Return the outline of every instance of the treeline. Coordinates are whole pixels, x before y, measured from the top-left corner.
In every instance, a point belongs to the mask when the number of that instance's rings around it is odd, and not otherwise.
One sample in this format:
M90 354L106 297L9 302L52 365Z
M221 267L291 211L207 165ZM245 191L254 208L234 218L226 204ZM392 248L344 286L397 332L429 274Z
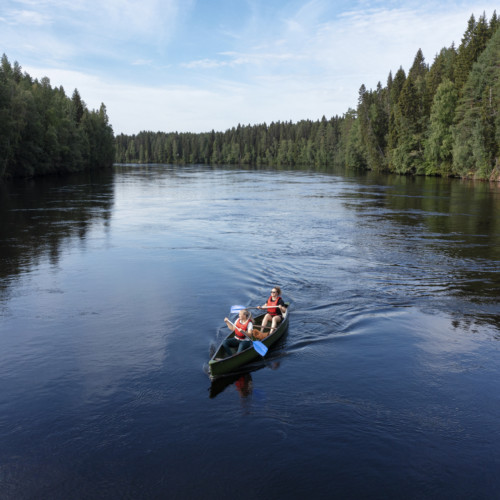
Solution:
M385 86L378 84L375 90L368 90L362 84L356 109L349 109L344 115L316 121L281 122L251 126L239 125L224 132L190 133L143 132L131 136L123 135L116 136L116 161L120 163L195 163L285 166L305 165L320 167L336 165L406 174L452 176L483 179L500 179L500 39L499 20L495 12L489 22L484 13L477 21L472 14L459 47L443 48L429 67L420 49L407 75L401 67L394 76L390 72Z
M330 164L339 141L343 119L336 117L327 121L325 117L320 121L282 122L252 126L238 126L223 132L195 133L183 133L143 132L132 136L120 135L116 137L116 162L121 163L135 162L144 163L200 163L223 164L267 165Z
M103 103L98 111L88 110L77 89L73 93L72 98L67 97L62 87L52 89L49 79L45 77L38 81L23 71L17 62L11 65L5 53L1 59L0 74L0 178L15 177L26 177L51 173L74 172L86 169L111 166L115 157L114 135Z

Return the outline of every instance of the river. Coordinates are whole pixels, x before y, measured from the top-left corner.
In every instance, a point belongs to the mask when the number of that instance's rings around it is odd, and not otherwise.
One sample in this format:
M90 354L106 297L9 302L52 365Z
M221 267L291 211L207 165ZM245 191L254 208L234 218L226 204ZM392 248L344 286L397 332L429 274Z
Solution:
M8 183L0 186L0 498L5 499L232 498L239 499L314 498L497 499L500 488L500 186L438 178L392 176L366 172L220 168L198 165L118 165L108 171ZM206 362L228 331L223 322L233 304L255 306L265 302L273 286L281 286L283 299L290 302L290 326L282 342L241 375L210 381Z

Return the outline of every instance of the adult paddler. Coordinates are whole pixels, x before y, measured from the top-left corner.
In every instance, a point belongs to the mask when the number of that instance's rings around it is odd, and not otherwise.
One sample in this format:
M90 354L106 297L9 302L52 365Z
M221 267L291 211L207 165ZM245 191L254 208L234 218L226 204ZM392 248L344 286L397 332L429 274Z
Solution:
M271 326L269 334L263 331L257 337L257 333L254 334L255 337L262 339L273 333L281 322L286 311L286 306L281 296L281 291L280 287L276 286L271 290L271 294L264 305L258 307L258 309L267 309L267 313L264 317L261 325L263 329L267 326L268 322L271 321Z
M229 338L225 340L222 345L227 355L230 356L233 354L231 348L236 348L236 352L239 353L243 350L251 346L252 344L251 340L248 338L252 336L253 324L252 317L247 309L243 309L239 311L239 316L234 325L230 321L227 317L224 320L228 328L235 333L234 337Z

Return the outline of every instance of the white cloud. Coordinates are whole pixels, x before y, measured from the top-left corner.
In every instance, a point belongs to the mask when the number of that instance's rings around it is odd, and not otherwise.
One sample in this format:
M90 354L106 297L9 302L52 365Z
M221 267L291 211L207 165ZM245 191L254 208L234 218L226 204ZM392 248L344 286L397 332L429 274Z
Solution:
M14 10L7 13L7 17L4 18L5 22L11 25L40 26L50 24L51 21L51 17L42 13L36 11L30 10Z
M209 69L218 68L230 65L230 62L226 61L222 61L213 59L203 59L201 60L197 60L186 63L182 63L181 66L188 69Z
M133 36L140 36L157 39L163 39L174 32L175 24L181 10L182 3L177 0L144 0L140 2L133 0L109 0L105 2L91 2L98 3L94 7L100 11L100 15L95 18L100 28L105 28L121 38L129 38ZM96 10L88 9L87 15ZM141 39L135 41L141 44Z
M79 57L85 58L93 54L117 52L126 43L131 43L128 49L134 46L144 46L148 43L155 52L161 49L176 32L176 28L183 17L192 7L193 0L143 0L139 2L135 0L42 0L38 1L24 0L6 0L6 5L0 8L0 18L8 25L15 26L18 31L17 36L21 39L29 39L33 36L51 36L58 39L60 44L67 47L66 52L79 53ZM0 33L0 42L5 42L4 46L13 45L8 37L17 33ZM52 56L41 47L38 51L41 59L49 60ZM51 25L51 31L42 28ZM25 8L19 9L19 4Z
M181 66L188 69L209 69L227 67L234 67L246 65L249 66L259 66L279 63L285 61L297 62L302 56L299 54L273 52L272 53L267 50L260 52L224 52L219 55L226 58L225 60L219 59L207 59L197 60L186 63L182 63Z

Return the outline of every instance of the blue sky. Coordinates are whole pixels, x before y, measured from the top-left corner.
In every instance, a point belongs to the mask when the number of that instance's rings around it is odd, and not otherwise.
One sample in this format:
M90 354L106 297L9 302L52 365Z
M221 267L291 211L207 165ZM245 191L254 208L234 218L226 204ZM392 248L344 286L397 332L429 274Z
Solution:
M420 47L429 65L441 48L459 44L471 13L478 18L484 11L489 20L497 6L491 1L428 1L236 0L3 0L0 7L0 46L11 62L17 61L34 78L49 77L53 86L63 86L69 97L76 87L89 108L96 109L104 102L115 133L133 134L142 130L192 132L228 129L234 126L276 121L294 121L341 115L356 104L359 87L375 88L379 81L385 85L389 71L396 72L400 65L407 71Z

